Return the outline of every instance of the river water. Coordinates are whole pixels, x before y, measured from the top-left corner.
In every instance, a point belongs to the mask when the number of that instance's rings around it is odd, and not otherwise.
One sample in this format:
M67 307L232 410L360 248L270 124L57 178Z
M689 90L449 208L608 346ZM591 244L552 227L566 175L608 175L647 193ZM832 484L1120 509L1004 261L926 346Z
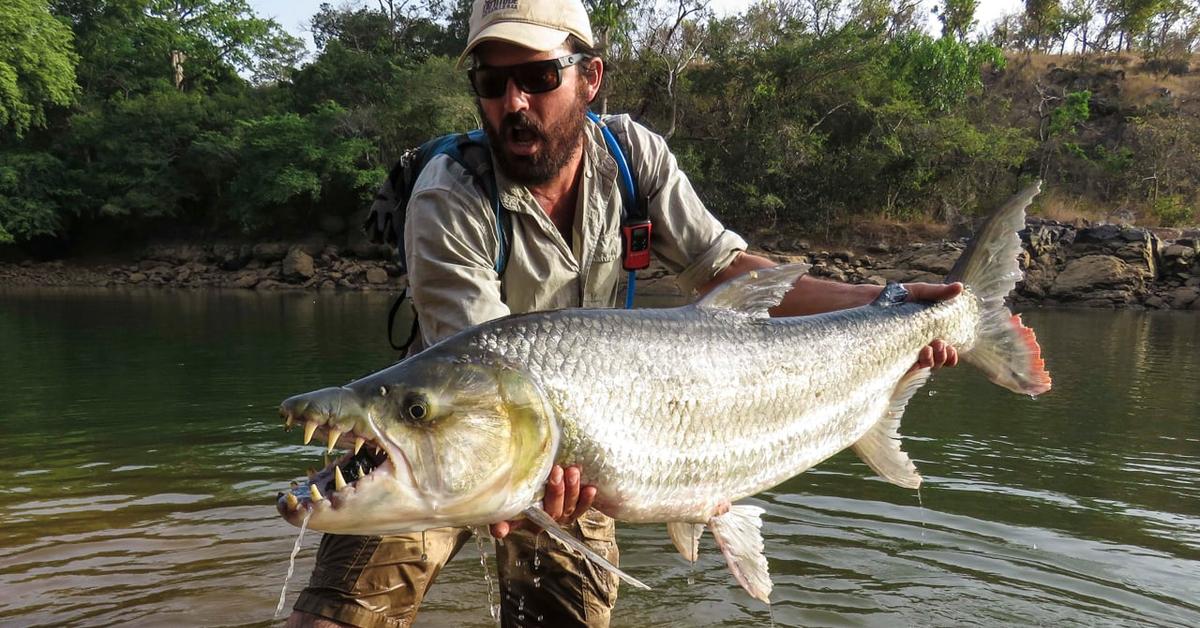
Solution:
M624 526L620 533L623 566L655 590L622 589L614 626L816 626L1200 625L1200 316L1193 313L1031 311L1025 318L1038 332L1055 389L1034 401L996 388L967 367L940 371L909 407L903 423L906 447L927 481L919 493L886 485L847 452L755 499L768 513L763 531L775 586L771 608L751 599L737 587L707 535L694 570L673 551L663 526ZM274 494L310 466L320 466L323 450L281 430L275 408L285 396L351 380L391 362L382 329L389 298L382 294L0 290L0 430L8 460L0 487L0 625L270 625L297 531L274 515ZM488 626L487 589L475 546L470 543L443 573L417 620L421 626ZM288 596L289 607L309 573L319 534L309 533L302 545Z

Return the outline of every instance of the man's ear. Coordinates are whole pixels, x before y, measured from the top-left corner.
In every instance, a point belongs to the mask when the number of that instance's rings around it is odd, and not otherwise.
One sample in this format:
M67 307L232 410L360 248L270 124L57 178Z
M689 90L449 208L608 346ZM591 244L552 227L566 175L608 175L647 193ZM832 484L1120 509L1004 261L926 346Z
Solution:
M604 67L602 58L597 57L589 61L589 71L582 71L581 76L588 83L587 92L587 102L592 102L596 97L602 84L602 79L604 71Z

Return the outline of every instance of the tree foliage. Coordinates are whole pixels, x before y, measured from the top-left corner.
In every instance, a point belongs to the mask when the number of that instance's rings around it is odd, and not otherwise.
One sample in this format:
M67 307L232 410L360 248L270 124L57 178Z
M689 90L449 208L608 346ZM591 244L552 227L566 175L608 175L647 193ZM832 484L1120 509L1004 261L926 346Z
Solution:
M1200 127L1175 114L1169 98L1131 110L1081 77L1069 79L1089 58L1062 70L1068 78L1052 88L1031 79L1026 95L988 91L1027 70L1031 52L1109 52L1136 49L1158 75L1186 72L1200 29L1195 0L1027 0L1023 11L998 23L986 42L975 36L977 0L938 0L939 37L925 30L922 5L911 0L762 0L733 15L716 15L705 0L586 0L608 69L602 107L627 112L667 137L684 169L711 208L736 227L822 223L862 212L956 220L1008 193L1020 178L1038 174L1104 203L1139 203L1165 222L1190 221L1200 190L1200 173L1193 172ZM476 103L455 60L465 41L471 0L377 0L371 4L322 5L310 22L316 50L303 66L300 43L272 21L255 16L246 0L8 0L0 11L0 240L75 239L94 232L119 235L122 242L164 233L236 234L303 233L328 216L347 218L364 208L379 180L402 151L438 134L478 127ZM1001 47L1015 60L1009 71Z
M46 122L46 109L50 106L67 106L73 101L76 93L75 80L76 55L73 50L71 29L51 14L44 0L7 0L0 4L0 59L0 134L7 130L20 137L32 127L43 126Z

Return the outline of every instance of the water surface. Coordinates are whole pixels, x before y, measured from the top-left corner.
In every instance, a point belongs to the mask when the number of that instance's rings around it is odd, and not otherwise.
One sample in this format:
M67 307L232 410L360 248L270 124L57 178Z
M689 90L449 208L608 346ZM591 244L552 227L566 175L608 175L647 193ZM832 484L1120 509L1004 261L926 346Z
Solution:
M739 590L707 535L695 568L674 553L663 526L622 526L622 564L655 591L622 590L613 625L777 625L781 626L1012 625L1200 625L1200 316L1193 313L1037 311L1025 315L1042 342L1055 390L1035 401L1000 390L966 367L940 372L910 405L902 426L906 447L927 481L919 493L883 483L847 452L753 500L768 510L764 531L775 588L770 609ZM7 446L8 477L0 483L0 625L270 625L297 530L274 516L274 494L310 466L321 466L323 450L281 430L275 408L284 396L350 380L393 361L382 332L389 299L383 294L0 290L0 434ZM418 619L423 626L490 626L485 584L476 549L470 545L444 572ZM318 534L306 536L288 595L289 606L310 571Z

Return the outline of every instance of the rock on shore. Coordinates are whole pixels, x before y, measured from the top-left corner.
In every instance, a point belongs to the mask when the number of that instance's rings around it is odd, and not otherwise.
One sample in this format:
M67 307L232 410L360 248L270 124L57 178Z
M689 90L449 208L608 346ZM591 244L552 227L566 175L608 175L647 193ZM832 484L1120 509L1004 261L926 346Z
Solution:
M405 281L388 248L360 243L343 249L316 235L301 242L152 244L131 262L117 263L71 261L0 263L0 286L196 288L220 288L266 290L401 290ZM1022 264L1027 276L1011 297L1015 306L1050 306L1200 310L1200 231L1156 230L1110 224L1075 226L1031 217L1021 235L1025 247ZM966 245L965 239L899 246L877 245L855 249L812 250L806 242L763 242L759 252L780 262L801 261L813 264L812 275L841 281L882 285L889 281L941 281ZM639 293L652 295L680 295L671 273L658 262L639 274Z

